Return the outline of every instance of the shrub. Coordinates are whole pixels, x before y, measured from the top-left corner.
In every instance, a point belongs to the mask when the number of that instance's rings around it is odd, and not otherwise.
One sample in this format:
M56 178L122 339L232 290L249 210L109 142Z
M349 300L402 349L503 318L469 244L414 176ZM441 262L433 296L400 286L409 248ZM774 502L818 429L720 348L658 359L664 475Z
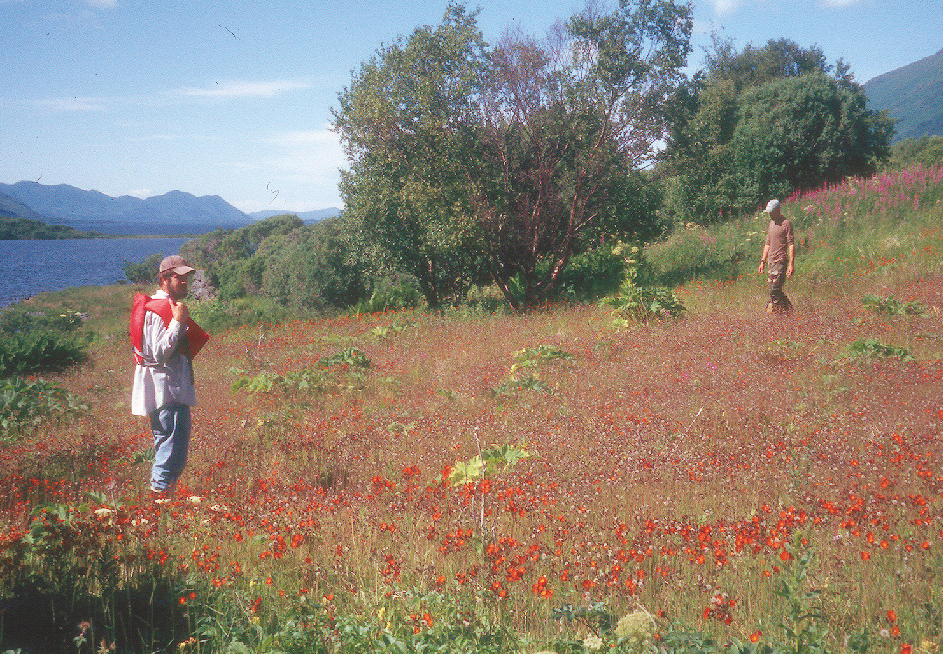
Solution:
M81 325L83 314L78 312L60 311L51 312L35 311L28 311L24 309L14 307L0 313L0 334L8 335L39 330L48 330L64 332L73 332Z
M885 344L873 338L858 339L848 346L848 351L852 357L871 358L896 358L903 361L909 361L913 359L908 350L902 347Z
M254 297L245 297L231 300L216 299L194 302L189 305L191 315L198 324L211 334L248 325L271 324L281 323L299 313L278 304L273 299Z
M28 380L17 377L0 380L0 438L7 438L18 435L28 429L32 429L44 423L67 421L88 410L86 406L78 402L71 394L43 379Z
M417 307L420 303L422 296L415 278L408 275L397 275L399 276L383 278L377 281L369 298L362 301L356 306L356 312L371 313Z
M85 350L87 341L74 335L48 330L21 332L5 337L0 343L0 377L8 377L18 375L28 375L33 373L62 370L85 360L87 356Z
M128 281L134 284L146 284L154 282L157 277L157 273L163 254L156 253L149 256L144 260L136 262L127 262L123 265L122 269Z
M61 370L85 360L87 339L74 333L82 323L82 314L68 311L42 312L13 308L0 313L0 377L6 377Z
M685 310L683 303L670 289L654 287L632 287L624 289L618 296L603 299L603 304L612 307L619 320L625 321L646 322L653 319L661 319L679 317Z
M905 303L898 300L891 296L883 298L872 294L862 298L862 303L866 308L875 313L889 315L924 315L928 312L928 308L923 304L918 301L910 301Z

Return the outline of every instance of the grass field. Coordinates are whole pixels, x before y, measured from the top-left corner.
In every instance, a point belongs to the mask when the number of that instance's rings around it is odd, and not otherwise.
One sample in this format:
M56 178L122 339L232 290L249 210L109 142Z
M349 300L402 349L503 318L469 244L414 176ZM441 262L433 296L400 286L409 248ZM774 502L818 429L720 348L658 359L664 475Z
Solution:
M189 464L173 502L156 506L148 501L149 433L129 409L132 364L123 313L132 288L79 289L32 300L85 312L96 335L89 363L51 379L83 399L92 409L76 423L43 426L0 447L1 645L26 652L92 651L257 652L646 651L937 652L943 639L943 291L943 173L939 170L901 173L790 199L786 206L800 240L796 275L785 287L797 309L788 317L765 314L765 282L755 271L764 226L760 216L710 231L690 230L647 250L651 274L679 280L676 292L688 309L683 318L617 328L605 308L561 305L524 315L472 317L402 312L248 327L216 335L195 363L199 399Z

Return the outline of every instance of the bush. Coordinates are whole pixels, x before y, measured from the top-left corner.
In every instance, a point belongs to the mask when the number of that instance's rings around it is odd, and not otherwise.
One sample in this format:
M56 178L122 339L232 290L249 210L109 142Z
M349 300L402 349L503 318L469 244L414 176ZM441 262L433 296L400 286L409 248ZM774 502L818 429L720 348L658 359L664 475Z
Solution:
M876 359L879 358L894 358L904 361L910 361L913 359L909 351L903 347L885 344L873 338L858 339L848 346L848 352L852 357Z
M85 351L86 341L74 335L48 330L30 332L19 332L0 341L0 378L12 376L54 371L59 371L82 362L88 358Z
M142 261L136 262L127 262L123 265L122 269L128 281L134 284L146 284L154 282L157 279L159 266L162 259L162 254L158 253L151 255Z
M83 314L72 312L53 312L49 313L38 311L28 311L24 309L15 307L4 311L0 315L0 334L6 336L18 333L39 330L51 330L63 332L73 332L81 325Z
M355 311L363 313L369 313L414 308L419 305L422 299L422 295L415 279L409 275L400 275L384 278L376 282L370 297L357 304Z
M28 380L17 377L0 380L0 438L7 438L17 435L42 424L51 422L55 423L70 419L87 410L86 406L79 403L71 394L43 379Z
M866 308L875 313L887 315L915 315L919 316L927 314L929 310L927 306L918 301L914 301L902 302L891 296L883 298L872 294L862 298L862 303Z

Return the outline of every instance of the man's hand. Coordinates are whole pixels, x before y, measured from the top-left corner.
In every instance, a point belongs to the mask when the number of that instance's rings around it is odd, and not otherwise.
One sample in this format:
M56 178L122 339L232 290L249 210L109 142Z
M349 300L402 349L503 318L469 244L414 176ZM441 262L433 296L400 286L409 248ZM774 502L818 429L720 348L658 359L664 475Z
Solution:
M758 273L761 274L764 272L765 265L765 261L761 260L759 263L758 269Z
M169 300L172 313L173 319L180 323L186 323L189 318L189 311L187 306L185 303L177 301L171 297Z
M794 265L790 262L787 267L786 274L787 278L791 278L793 276L794 272Z

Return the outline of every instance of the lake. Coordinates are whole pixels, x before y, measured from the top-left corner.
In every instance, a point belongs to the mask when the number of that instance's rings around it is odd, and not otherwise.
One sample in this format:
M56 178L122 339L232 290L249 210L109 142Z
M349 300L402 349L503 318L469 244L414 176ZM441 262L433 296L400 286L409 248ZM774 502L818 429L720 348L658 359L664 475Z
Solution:
M45 291L55 291L77 286L90 286L115 284L125 280L123 268L127 262L139 262L156 253L164 255L177 254L180 247L190 238L178 237L149 238L68 239L60 240L0 240L0 260L5 273L0 289L0 308Z

